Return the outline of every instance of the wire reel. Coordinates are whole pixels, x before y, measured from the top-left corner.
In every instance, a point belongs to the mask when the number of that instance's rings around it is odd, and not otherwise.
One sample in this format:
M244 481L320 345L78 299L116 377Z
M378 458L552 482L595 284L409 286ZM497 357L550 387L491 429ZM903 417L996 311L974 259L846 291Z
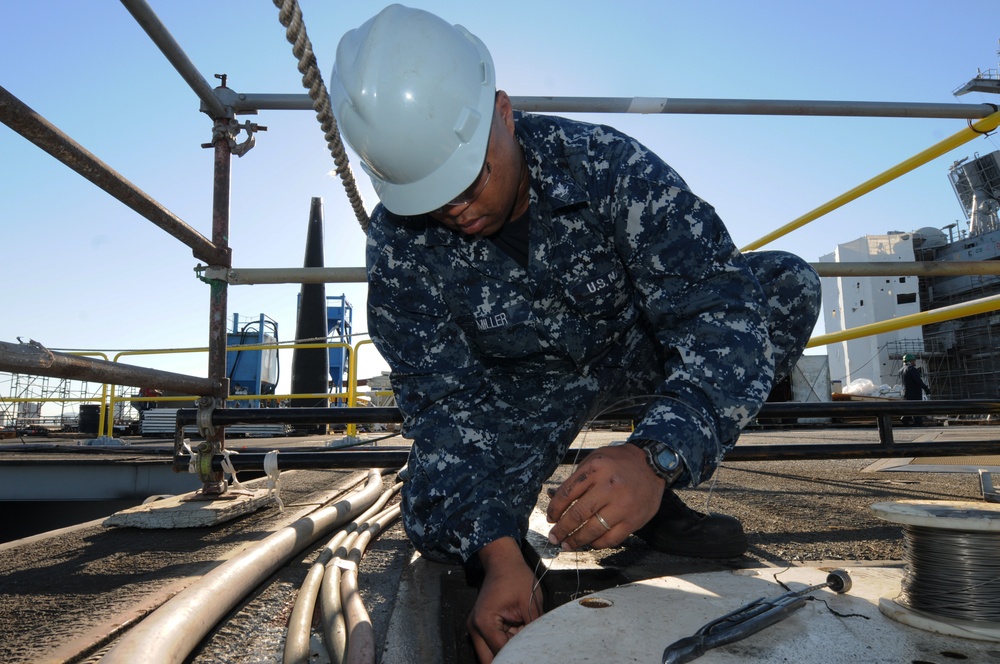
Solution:
M1000 641L1000 504L969 501L930 501L909 500L874 504L871 509L882 519L903 525L906 569L897 597L883 597L879 606L882 613L900 622L929 631L974 639Z

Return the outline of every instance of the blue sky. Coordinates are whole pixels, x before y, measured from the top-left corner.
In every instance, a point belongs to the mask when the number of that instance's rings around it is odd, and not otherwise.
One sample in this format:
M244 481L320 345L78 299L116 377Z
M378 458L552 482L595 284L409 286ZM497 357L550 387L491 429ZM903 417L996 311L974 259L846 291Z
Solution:
M499 85L513 95L604 96L964 103L1000 103L1000 96L976 93L955 99L951 92L982 70L997 68L1000 6L995 0L806 3L789 1L511 2L489 4L429 0L409 3L433 11L479 35L494 54ZM32 338L53 349L121 349L205 346L208 338L208 287L196 278L190 250L9 129L0 124L0 240L6 285L0 316L0 341ZM67 0L3 1L0 5L0 84L207 237L211 234L212 152L199 146L210 140L211 122L200 110L197 98L119 2ZM964 120L673 115L583 117L613 125L635 136L680 171L694 191L716 207L741 247L963 128ZM301 266L310 198L324 198L327 266L362 266L364 239L332 168L319 125L310 111L265 111L252 120L268 127L249 154L232 162L231 242L235 267ZM149 0L150 5L211 86L222 72L237 92L305 93L274 4L263 0ZM810 261L860 235L951 224L963 216L945 175L953 160L1000 149L997 135L975 140L874 193L768 246L797 253ZM383 3L300 0L305 23L326 81L340 36L381 9ZM232 286L229 312L277 319L281 340L293 338L297 285ZM327 295L345 294L354 307L356 332L366 330L364 285L327 285ZM205 357L133 362L205 375ZM358 361L362 377L385 368L370 345ZM368 210L377 202L366 178L355 165Z

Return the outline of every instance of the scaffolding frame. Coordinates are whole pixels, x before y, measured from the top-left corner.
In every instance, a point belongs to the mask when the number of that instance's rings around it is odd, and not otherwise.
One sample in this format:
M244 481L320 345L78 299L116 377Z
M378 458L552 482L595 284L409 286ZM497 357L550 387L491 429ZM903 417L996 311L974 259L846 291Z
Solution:
M1000 399L1000 315L996 312L984 312L957 320L934 323L923 326L924 342L923 354L919 354L927 363L933 397L943 399ZM979 299L1000 295L1000 280L994 277L977 275L971 277L971 288L955 294L937 298L933 297L933 279L921 279L921 308L930 311L956 303L969 295ZM991 261L1000 265L1000 260Z
M211 426L212 413L222 411L229 389L226 368L229 277L242 271L233 269L229 238L229 205L232 153L242 154L246 144L235 141L240 130L250 135L261 129L248 121L242 126L234 120L237 114L269 109L313 109L313 101L306 95L267 95L237 94L223 83L213 90L144 0L122 0L124 5L193 90L213 124L212 146L214 155L212 229L210 238L203 236L0 86L0 121L83 176L192 249L193 256L206 262L204 280L210 285L208 379L96 360L84 360L29 344L16 345L0 343L0 370L58 377L83 378L114 384L140 387L153 385L201 396L208 451L220 456L225 444L225 426ZM796 220L745 249L756 248L872 190L959 145L998 127L1000 115L993 104L958 104L650 98L515 97L511 100L518 109L545 112L731 114L869 117L951 118L968 120L968 128ZM226 488L221 470L202 475L204 494L221 494ZM287 269L283 274L284 283L301 283L304 273Z

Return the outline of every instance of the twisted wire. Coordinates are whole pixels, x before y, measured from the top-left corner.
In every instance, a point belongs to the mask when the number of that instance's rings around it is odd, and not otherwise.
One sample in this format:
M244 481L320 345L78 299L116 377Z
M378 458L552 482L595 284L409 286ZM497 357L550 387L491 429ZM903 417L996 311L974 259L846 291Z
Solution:
M907 525L904 529L904 555L907 565L898 600L910 608L939 616L979 622L1000 623L1000 536L995 532L948 530Z
M621 398L603 407L588 419L579 438L579 445L576 449L576 454L571 465L571 474L578 467L580 454L585 447L592 426L603 414L622 408L643 404L662 395L647 393ZM559 545L553 545L546 541L534 569L536 579L531 589L532 597L541 584L542 580L548 573L551 566L563 552ZM573 551L576 568L576 590L570 595L574 599L582 595L581 590L582 582L580 572L579 551ZM709 506L715 487L721 473L717 472L713 478L705 499L705 508L706 512L710 511ZM548 566L543 563L544 557L552 555L552 561ZM529 607L534 604L529 599ZM555 551L554 555L550 552Z
M335 171L342 181L345 191L361 227L362 231L367 232L369 218L366 211L346 154L333 113L328 91L324 83L309 39L306 33L301 10L296 0L273 0L274 4L279 10L279 20L286 29L286 38L293 46L292 51L298 60L298 70L302 75L303 86L308 89L315 111L336 166Z

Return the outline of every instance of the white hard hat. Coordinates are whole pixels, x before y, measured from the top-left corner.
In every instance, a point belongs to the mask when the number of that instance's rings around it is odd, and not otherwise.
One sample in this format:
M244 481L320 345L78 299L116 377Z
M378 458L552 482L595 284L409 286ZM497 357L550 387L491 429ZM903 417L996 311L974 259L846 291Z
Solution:
M330 88L332 105L341 133L360 158L382 203L389 211L401 215L415 215L435 210L457 197L480 175L486 154L495 100L495 73L492 59L486 45L460 25L452 25L431 13L394 4L343 36L339 43Z

